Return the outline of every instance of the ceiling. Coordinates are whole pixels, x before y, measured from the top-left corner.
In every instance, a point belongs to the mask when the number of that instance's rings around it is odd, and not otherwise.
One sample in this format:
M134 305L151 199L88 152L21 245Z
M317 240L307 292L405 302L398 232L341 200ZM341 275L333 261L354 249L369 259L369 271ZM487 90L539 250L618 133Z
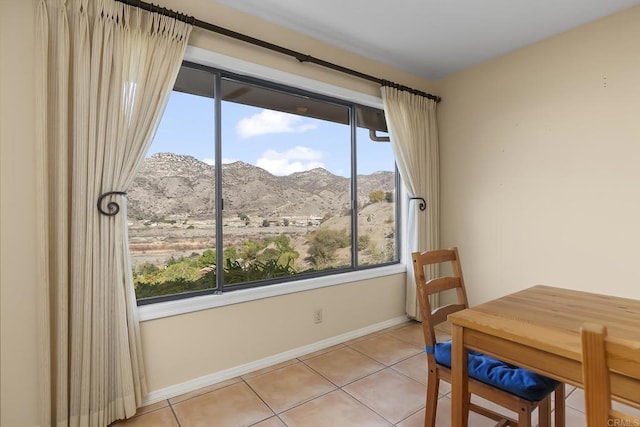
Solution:
M435 80L473 65L640 3L640 0L322 0L214 0L220 3L322 41L430 80Z

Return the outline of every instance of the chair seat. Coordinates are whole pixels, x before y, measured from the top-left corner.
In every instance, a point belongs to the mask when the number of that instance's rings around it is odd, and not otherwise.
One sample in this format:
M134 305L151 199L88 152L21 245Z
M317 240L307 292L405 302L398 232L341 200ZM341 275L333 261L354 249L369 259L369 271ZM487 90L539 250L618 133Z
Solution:
M517 367L481 353L468 350L468 375L472 378L533 402L542 400L549 394L555 390L560 383L552 379L538 374L523 368ZM438 364L451 368L451 341L435 344L434 356Z

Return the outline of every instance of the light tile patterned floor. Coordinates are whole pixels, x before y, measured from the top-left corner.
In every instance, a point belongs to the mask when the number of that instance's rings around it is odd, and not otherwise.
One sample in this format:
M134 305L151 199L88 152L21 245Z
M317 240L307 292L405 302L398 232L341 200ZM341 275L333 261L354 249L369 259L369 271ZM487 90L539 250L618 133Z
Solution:
M267 427L331 427L372 426L422 427L424 422L427 368L420 322L410 322L289 361L140 409L134 418L114 424L113 427L240 427L244 426ZM582 427L586 426L582 391L567 386L566 427ZM450 426L450 385L441 382L436 425ZM469 427L493 426L492 420L471 413ZM449 332L440 330L441 338L446 339Z

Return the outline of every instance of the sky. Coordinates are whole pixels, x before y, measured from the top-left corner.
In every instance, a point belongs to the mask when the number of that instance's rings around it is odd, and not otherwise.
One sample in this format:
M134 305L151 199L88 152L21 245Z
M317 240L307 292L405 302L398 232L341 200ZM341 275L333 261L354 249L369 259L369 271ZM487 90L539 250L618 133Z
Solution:
M239 160L262 168L275 175L286 175L319 167L341 176L350 177L350 126L224 101L222 105L222 163L229 163ZM167 107L147 156L162 152L190 155L209 164L214 164L214 99L177 92L172 92ZM356 136L358 143L358 174L368 174L379 171L394 171L394 162L390 143L373 142L369 139L368 130L359 128Z

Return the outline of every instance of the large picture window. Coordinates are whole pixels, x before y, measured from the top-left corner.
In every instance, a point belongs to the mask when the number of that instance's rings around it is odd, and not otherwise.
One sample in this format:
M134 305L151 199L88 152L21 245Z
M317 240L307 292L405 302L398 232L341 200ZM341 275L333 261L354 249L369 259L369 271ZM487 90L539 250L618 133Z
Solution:
M376 136L386 130L383 111L185 62L180 71L166 110L142 167L128 192L129 237L136 294L140 304L210 293L217 293L398 263L396 198L398 181L391 145Z

